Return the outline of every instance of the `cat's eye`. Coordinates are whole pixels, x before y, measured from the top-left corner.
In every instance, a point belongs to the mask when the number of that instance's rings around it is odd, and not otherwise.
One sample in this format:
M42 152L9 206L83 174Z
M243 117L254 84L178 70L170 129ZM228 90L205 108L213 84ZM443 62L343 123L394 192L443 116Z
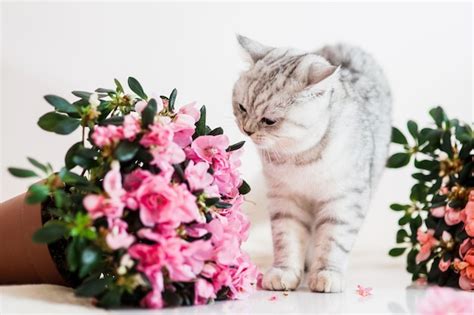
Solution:
M243 106L242 104L238 104L239 106L239 108L241 111L246 113L247 111Z
M266 118L262 118L261 121L263 124L268 125L274 125L276 122L277 121Z

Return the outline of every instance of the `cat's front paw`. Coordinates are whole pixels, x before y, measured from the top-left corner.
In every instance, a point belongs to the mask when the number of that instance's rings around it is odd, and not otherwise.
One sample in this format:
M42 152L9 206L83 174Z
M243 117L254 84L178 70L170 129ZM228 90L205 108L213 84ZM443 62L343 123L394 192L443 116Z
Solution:
M336 271L330 270L321 269L311 273L309 277L309 287L311 291L317 292L321 292L332 293L341 292L344 288L344 277L342 273Z
M297 288L300 283L302 275L302 271L298 271L297 269L273 267L266 272L263 278L262 283L263 288L267 290L274 290L278 291L293 290Z

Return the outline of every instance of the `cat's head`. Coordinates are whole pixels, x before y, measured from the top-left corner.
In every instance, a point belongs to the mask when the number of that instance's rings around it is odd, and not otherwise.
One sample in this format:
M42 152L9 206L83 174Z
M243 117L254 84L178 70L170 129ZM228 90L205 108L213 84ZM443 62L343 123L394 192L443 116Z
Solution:
M237 39L250 61L250 68L242 74L233 87L233 111L238 125L241 131L252 139L259 149L292 152L296 152L306 147L313 138L313 145L315 133L325 131L329 120L329 103L333 88L337 81L338 74L337 67L331 65L323 58L315 54L284 48L272 48L237 34Z

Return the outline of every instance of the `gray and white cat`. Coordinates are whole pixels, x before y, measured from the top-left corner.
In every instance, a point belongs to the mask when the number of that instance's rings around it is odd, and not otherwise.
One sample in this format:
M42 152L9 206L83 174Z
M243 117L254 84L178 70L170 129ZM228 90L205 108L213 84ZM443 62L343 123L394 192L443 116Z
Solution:
M309 271L309 289L319 292L341 292L344 287L344 276L350 251L365 217L369 202L385 164L391 132L391 96L389 86L381 68L370 55L358 48L343 44L325 47L315 52L301 52L293 49L268 47L238 34L238 41L251 59L251 68L241 74L233 89L233 111L241 131L251 137L259 151L268 188L269 210L271 219L274 253L273 267L263 276L263 288L271 290L293 290L300 284L306 266Z

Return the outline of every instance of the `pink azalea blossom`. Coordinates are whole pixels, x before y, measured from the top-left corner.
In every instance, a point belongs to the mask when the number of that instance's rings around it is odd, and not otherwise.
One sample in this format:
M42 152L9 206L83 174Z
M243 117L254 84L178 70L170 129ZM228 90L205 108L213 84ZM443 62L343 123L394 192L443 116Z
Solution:
M459 251L459 255L461 259L456 258L453 265L455 269L460 272L459 285L462 289L470 291L474 290L474 238L466 238L460 246Z
M120 140L124 138L123 131L123 126L108 125L106 126L95 126L92 133L92 139L95 145L101 148L112 145Z
M202 278L198 278L195 283L194 286L195 296L194 303L195 305L206 304L209 299L212 299L216 297L216 295L214 289L213 284L206 280Z
M140 141L140 144L145 147L157 146L164 147L168 146L171 142L173 138L173 131L169 126L158 123L147 127L151 130L145 134Z
M454 290L450 288L432 287L427 290L426 294L423 298L417 305L416 312L422 315L434 315L457 314L462 315L473 314L474 310L474 305L472 301L472 296L464 292Z
M135 240L135 236L128 234L127 230L128 226L127 223L119 219L114 219L109 221L109 232L106 237L106 241L108 246L113 250L121 248L128 248Z
M184 148L191 144L192 140L192 136L195 131L195 120L190 116L186 114L177 114L171 125L171 127L174 133L173 141L181 147Z
M454 225L455 225L461 222L463 217L463 211L451 208L452 207L447 206L445 211L445 220L446 224L451 226Z
M451 264L451 260L446 261L442 259L440 259L438 266L441 271L443 272L447 271Z
M230 290L230 297L236 299L242 299L247 298L249 294L255 290L257 279L259 272L256 266L252 264L248 255L242 252L241 255L237 257L236 261L236 268L231 268L230 271L231 281L229 286Z
M420 250L416 257L416 262L419 263L425 260L429 257L431 253L431 249L438 244L438 242L434 237L434 230L430 228L427 232L423 232L421 228L419 228L417 232L417 239L421 246Z
M438 207L430 209L431 214L435 217L439 218L444 217L445 213L445 206L441 206L439 207Z
M139 100L141 101L136 102L135 107L135 111L138 113L142 113L142 112L147 105L147 102L143 100Z
M135 114L137 113L129 113L131 114L125 116L124 118L123 129L123 134L124 138L133 141L138 133L141 131L141 127L140 122L138 115Z
M203 189L211 185L213 181L213 176L208 173L209 165L205 162L200 162L196 164L191 160L185 170L185 177L189 184L192 191Z
M465 207L463 211L465 215L464 220L466 233L471 237L474 237L474 200L471 200L473 195L474 195L473 193L474 191L471 191L469 196L469 200Z
M192 103L185 105L181 107L180 108L178 112L180 114L185 114L190 116L193 118L194 122L197 122L200 118L200 112L196 107L196 102L192 102Z
M192 144L191 147L200 158L208 162L208 163L212 164L214 158L224 154L229 145L229 141L226 135L218 135L216 136L201 136L195 139Z

